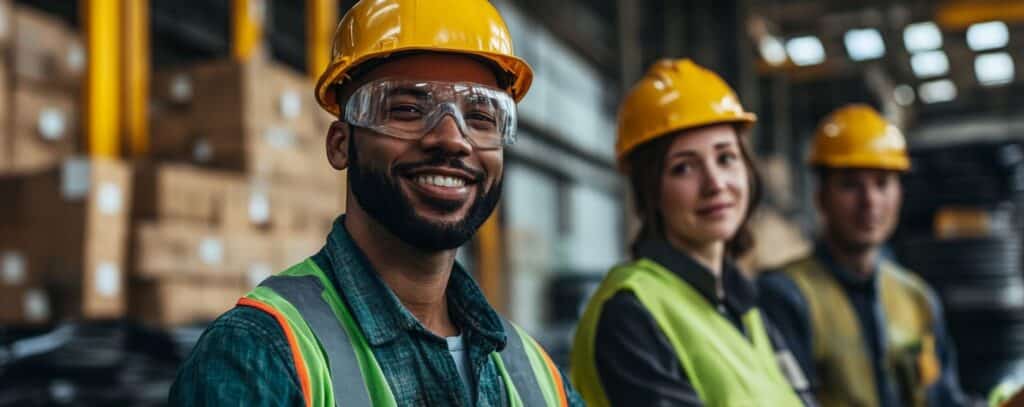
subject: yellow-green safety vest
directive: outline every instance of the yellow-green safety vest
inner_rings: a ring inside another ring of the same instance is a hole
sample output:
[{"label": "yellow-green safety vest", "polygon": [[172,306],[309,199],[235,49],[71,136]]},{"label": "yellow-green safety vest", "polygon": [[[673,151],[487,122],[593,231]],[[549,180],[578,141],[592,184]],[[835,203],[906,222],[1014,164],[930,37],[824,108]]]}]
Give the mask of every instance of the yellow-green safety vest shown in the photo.
[{"label": "yellow-green safety vest", "polygon": [[[792,279],[808,304],[812,336],[812,352],[816,374],[820,382],[815,391],[815,396],[823,406],[878,406],[879,402],[872,365],[857,315],[847,296],[834,275],[812,255],[782,267],[782,273]],[[884,368],[887,374],[898,382],[902,399],[912,406],[926,406],[926,389],[940,377],[941,366],[936,354],[932,310],[929,303],[926,284],[913,274],[888,261],[882,261],[878,269],[878,290],[885,319],[886,349]]]},{"label": "yellow-green safety vest", "polygon": [[[325,407],[350,406],[362,407],[375,406],[398,406],[397,402],[367,340],[342,299],[325,274],[313,260],[308,259],[266,280],[238,301],[238,306],[252,307],[267,313],[275,318],[286,336],[307,407]],[[504,382],[509,406],[568,406],[560,373],[540,346],[518,327],[502,319],[508,339],[505,349],[491,354],[491,358]],[[336,394],[343,395],[343,402]]]},{"label": "yellow-green safety vest", "polygon": [[571,377],[575,386],[589,406],[603,407],[610,405],[597,372],[595,356],[596,329],[604,303],[622,290],[633,293],[652,316],[675,351],[680,363],[701,400],[708,406],[802,406],[801,401],[781,372],[759,312],[756,308],[748,311],[741,318],[750,340],[721,315],[708,300],[682,279],[656,262],[646,259],[641,259],[611,270],[590,301],[577,328],[571,360]]}]

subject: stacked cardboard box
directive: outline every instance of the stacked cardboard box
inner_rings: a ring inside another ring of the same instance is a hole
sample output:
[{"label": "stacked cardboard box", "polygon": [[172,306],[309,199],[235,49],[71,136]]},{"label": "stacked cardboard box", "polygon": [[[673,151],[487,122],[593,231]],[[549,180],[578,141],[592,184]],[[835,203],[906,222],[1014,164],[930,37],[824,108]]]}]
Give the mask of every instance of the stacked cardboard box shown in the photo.
[{"label": "stacked cardboard box", "polygon": [[136,225],[133,241],[133,309],[140,319],[165,326],[212,319],[230,307],[243,294],[272,273],[278,272],[319,250],[333,220],[343,209],[344,175],[330,168],[324,156],[323,137],[330,123],[330,117],[320,112],[313,99],[309,80],[298,72],[258,59],[252,62],[217,61],[156,73],[153,78],[152,149],[156,163],[137,165]]},{"label": "stacked cardboard box", "polygon": [[315,106],[308,77],[264,60],[241,64],[225,60],[157,73],[152,80],[151,161],[133,163],[77,157],[82,150],[78,108],[86,56],[81,40],[65,21],[38,11],[0,0],[0,197],[0,300],[0,324],[42,324],[68,318],[90,320],[130,317],[165,326],[208,321],[231,307],[236,300],[260,281],[316,252],[321,246],[333,220],[343,209],[344,175],[330,168],[325,160],[323,136],[332,119]]},{"label": "stacked cardboard box", "polygon": [[112,160],[71,157],[55,168],[27,175],[9,176],[0,179],[0,191],[6,197],[0,215],[2,276],[0,284],[13,308],[0,312],[0,323],[47,323],[51,317],[95,319],[120,318],[126,311],[126,293],[124,287],[130,219],[131,187],[131,168],[126,163]]},{"label": "stacked cardboard box", "polygon": [[12,82],[0,85],[10,109],[0,105],[9,114],[4,125],[9,138],[6,143],[7,164],[4,170],[12,172],[30,172],[48,169],[58,165],[63,158],[80,150],[80,134],[78,101],[86,59],[85,50],[78,34],[63,21],[26,7],[17,6],[12,8],[11,19],[12,38],[9,65],[4,68],[11,70],[3,76]]},{"label": "stacked cardboard box", "polygon": [[154,109],[152,127],[154,154],[158,157],[193,163],[209,167],[242,171],[262,179],[307,183],[323,182],[325,178],[336,174],[325,164],[323,136],[326,131],[324,119],[313,99],[309,80],[301,74],[269,62],[256,60],[252,62],[217,61],[155,74],[153,83]]},{"label": "stacked cardboard box", "polygon": [[332,220],[340,211],[339,205],[309,198],[309,205],[297,201],[300,196],[315,196],[315,191],[257,182],[242,174],[177,163],[151,164],[136,164],[136,196],[133,210],[136,220],[133,239],[132,308],[135,317],[148,322],[171,325],[210,320],[226,310],[242,295],[274,272],[280,271],[314,253],[322,244]]}]

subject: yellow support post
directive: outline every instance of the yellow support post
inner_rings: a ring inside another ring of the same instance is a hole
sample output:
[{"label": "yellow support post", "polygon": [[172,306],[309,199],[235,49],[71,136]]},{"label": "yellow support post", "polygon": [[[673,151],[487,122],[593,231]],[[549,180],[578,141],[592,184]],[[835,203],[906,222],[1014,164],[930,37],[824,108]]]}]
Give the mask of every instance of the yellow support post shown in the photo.
[{"label": "yellow support post", "polygon": [[149,57],[150,53],[149,21],[149,0],[122,0],[124,9],[123,61],[124,75],[123,90],[125,111],[123,125],[128,137],[131,154],[136,157],[147,156],[150,147],[148,117],[150,76],[151,70]]},{"label": "yellow support post", "polygon": [[266,5],[265,0],[232,0],[232,13],[231,18],[232,28],[232,55],[237,62],[247,62],[255,53],[260,51],[263,41],[263,27],[266,16]]},{"label": "yellow support post", "polygon": [[306,0],[307,72],[314,81],[329,63],[333,35],[338,19],[338,7],[337,0]]},{"label": "yellow support post", "polygon": [[948,30],[963,30],[976,23],[995,20],[1003,21],[1009,24],[1024,22],[1024,3],[1019,0],[950,0],[942,2],[936,6],[935,19],[939,26]]},{"label": "yellow support post", "polygon": [[119,155],[120,147],[120,60],[120,0],[81,0],[80,7],[85,33],[87,52],[86,82],[83,105],[85,134],[88,141],[89,153],[95,157],[115,157]]},{"label": "yellow support post", "polygon": [[476,255],[476,261],[480,286],[485,295],[494,308],[501,312],[505,310],[505,294],[503,280],[503,266],[502,233],[499,216],[500,206],[477,231],[478,247]]}]

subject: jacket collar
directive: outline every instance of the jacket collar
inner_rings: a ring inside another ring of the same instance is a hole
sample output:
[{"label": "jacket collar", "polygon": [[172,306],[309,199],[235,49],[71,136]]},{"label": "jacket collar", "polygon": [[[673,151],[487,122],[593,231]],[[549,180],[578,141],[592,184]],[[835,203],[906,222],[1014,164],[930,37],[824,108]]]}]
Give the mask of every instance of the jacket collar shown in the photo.
[{"label": "jacket collar", "polygon": [[716,287],[716,278],[712,271],[698,262],[687,254],[675,248],[668,242],[664,240],[649,240],[640,242],[636,247],[636,256],[650,259],[665,267],[689,284],[712,304],[716,305],[726,305],[742,314],[754,307],[756,300],[755,289],[750,281],[744,276],[730,259],[725,260],[722,270],[722,283],[724,298],[719,297]]},{"label": "jacket collar", "polygon": [[[394,293],[380,277],[362,251],[348,233],[344,224],[345,214],[335,220],[326,245],[323,250],[330,263],[330,272],[349,308],[371,346],[379,346],[394,340],[406,332],[418,332],[435,338],[400,301]],[[446,291],[446,296],[452,318],[462,331],[468,338],[481,338],[497,350],[505,347],[505,333],[500,318],[487,302],[482,292],[469,274],[456,262],[453,267]]]}]

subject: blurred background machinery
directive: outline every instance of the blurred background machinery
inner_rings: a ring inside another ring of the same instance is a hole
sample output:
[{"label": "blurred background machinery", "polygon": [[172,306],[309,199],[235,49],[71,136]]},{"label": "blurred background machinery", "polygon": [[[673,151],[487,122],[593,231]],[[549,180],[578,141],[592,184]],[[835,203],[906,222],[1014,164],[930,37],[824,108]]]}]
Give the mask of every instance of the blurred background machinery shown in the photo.
[{"label": "blurred background machinery", "polygon": [[[0,405],[161,405],[176,368],[205,325],[263,278],[318,250],[333,218],[344,210],[345,176],[325,164],[322,137],[332,118],[316,108],[311,80],[326,63],[334,24],[354,0],[0,0]],[[854,1],[766,0],[491,0],[507,20],[517,50],[537,71],[533,88],[521,104],[519,143],[506,151],[505,196],[497,213],[458,255],[496,307],[540,339],[563,367],[579,309],[610,266],[627,258],[633,227],[628,194],[613,161],[615,114],[620,95],[659,57],[689,57],[721,74],[760,117],[752,138],[766,179],[767,201],[753,222],[760,244],[743,263],[751,275],[808,251],[816,222],[811,179],[803,164],[810,136],[823,115],[852,101],[871,104],[906,131],[915,163],[907,177],[902,225],[890,245],[895,256],[934,285],[945,307],[967,390],[981,394],[1001,378],[1024,371],[1024,280],[1021,245],[1024,232],[1024,69],[1024,5],[1012,0]]]}]

